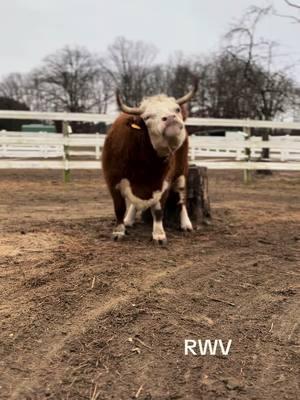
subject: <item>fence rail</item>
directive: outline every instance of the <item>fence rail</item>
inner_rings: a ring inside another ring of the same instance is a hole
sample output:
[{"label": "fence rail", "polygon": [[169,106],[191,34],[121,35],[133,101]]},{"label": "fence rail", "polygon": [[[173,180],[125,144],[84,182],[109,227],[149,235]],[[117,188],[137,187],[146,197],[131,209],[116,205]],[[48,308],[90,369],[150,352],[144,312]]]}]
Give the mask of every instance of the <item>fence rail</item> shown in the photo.
[{"label": "fence rail", "polygon": [[[112,123],[118,114],[107,114],[85,113],[38,112],[22,111],[0,110],[0,119],[12,119],[33,120],[56,121],[70,121],[92,122],[96,123],[99,122]],[[281,129],[300,130],[300,122],[291,122],[269,121],[254,120],[246,119],[247,120],[212,118],[188,118],[186,124],[190,126],[202,126],[229,127],[252,128]]]},{"label": "fence rail", "polygon": [[[61,170],[86,169],[101,169],[101,161],[88,161],[84,160],[77,161],[73,160],[66,162],[63,160],[47,160],[43,161],[37,160],[0,160],[0,169],[57,169]],[[246,170],[250,171],[261,170],[288,171],[300,171],[300,163],[289,162],[291,163],[274,162],[270,163],[263,162],[241,161],[242,162],[227,161],[203,160],[194,162],[193,164],[215,170]]]},{"label": "fence rail", "polygon": [[[0,157],[13,158],[48,158],[59,157],[63,155],[63,147],[68,146],[72,148],[90,148],[93,150],[70,150],[69,154],[75,156],[90,156],[100,160],[103,144],[104,146],[105,135],[95,134],[71,134],[67,137],[61,134],[37,133],[3,132],[0,135]],[[251,137],[247,141],[242,137],[235,139],[223,137],[205,137],[191,136],[189,141],[190,145],[189,152],[191,161],[195,161],[200,158],[206,157],[223,158],[228,158],[240,161],[246,158],[245,147],[250,148],[252,159],[260,159],[261,150],[266,147],[270,149],[270,159],[285,161],[300,160],[300,137],[291,136],[273,137],[267,142],[263,141],[260,137]]]}]

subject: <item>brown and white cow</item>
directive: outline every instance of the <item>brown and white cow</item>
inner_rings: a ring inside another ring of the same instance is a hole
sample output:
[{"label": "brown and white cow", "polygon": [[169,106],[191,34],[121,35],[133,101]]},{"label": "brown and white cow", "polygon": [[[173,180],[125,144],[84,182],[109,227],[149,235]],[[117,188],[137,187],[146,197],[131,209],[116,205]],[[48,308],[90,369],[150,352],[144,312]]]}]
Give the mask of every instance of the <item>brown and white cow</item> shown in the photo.
[{"label": "brown and white cow", "polygon": [[[123,238],[126,232],[126,226],[132,226],[134,222],[136,211],[151,208],[153,219],[153,240],[161,244],[166,243],[166,236],[163,225],[163,208],[170,189],[179,193],[180,215],[180,226],[182,230],[188,231],[192,230],[192,224],[189,218],[186,207],[186,181],[188,170],[188,136],[184,125],[185,115],[183,104],[190,100],[197,88],[195,83],[194,89],[179,99],[162,95],[145,98],[138,107],[130,107],[124,104],[118,91],[117,94],[117,101],[120,108],[123,112],[116,120],[109,131],[103,149],[102,161],[104,176],[113,199],[114,207],[117,223],[112,236],[116,240]],[[126,215],[126,204],[129,206]]]}]

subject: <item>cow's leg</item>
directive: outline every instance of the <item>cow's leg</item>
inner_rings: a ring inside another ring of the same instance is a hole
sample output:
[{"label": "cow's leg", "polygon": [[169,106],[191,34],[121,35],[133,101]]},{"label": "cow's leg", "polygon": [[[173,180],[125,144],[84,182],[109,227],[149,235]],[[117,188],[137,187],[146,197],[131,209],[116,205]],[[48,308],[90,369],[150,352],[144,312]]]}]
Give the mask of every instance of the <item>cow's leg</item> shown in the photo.
[{"label": "cow's leg", "polygon": [[184,231],[192,231],[193,227],[189,217],[188,214],[186,206],[186,180],[184,175],[180,175],[177,179],[175,183],[175,191],[178,193],[179,197],[180,215],[180,228]]},{"label": "cow's leg", "polygon": [[113,204],[114,202],[114,207],[116,218],[116,226],[113,231],[113,239],[116,240],[120,240],[125,236],[126,232],[124,222],[124,218],[126,210],[126,204],[125,200],[121,194],[119,190],[115,190],[112,192]]},{"label": "cow's leg", "polygon": [[130,204],[125,218],[124,221],[125,227],[132,227],[134,225],[136,214],[136,209],[134,205],[132,204]]},{"label": "cow's leg", "polygon": [[154,241],[160,244],[166,244],[167,242],[166,236],[163,225],[163,220],[162,222],[163,216],[163,212],[161,204],[161,202],[158,202],[157,204],[151,207],[151,211],[153,218],[153,228],[152,237]]}]

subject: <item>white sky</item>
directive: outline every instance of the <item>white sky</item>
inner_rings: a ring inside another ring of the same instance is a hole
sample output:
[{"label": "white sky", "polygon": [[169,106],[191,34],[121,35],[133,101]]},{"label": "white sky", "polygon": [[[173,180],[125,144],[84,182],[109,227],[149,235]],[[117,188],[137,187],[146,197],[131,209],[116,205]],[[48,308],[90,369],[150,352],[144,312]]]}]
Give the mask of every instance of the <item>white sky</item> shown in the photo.
[{"label": "white sky", "polygon": [[[66,45],[82,45],[95,52],[103,52],[116,36],[124,36],[129,39],[146,41],[154,44],[160,52],[157,60],[165,60],[169,54],[178,50],[188,54],[207,54],[218,49],[221,37],[235,20],[239,20],[249,5],[265,6],[271,2],[267,0],[105,0],[0,0],[0,13],[1,17],[0,30],[0,76],[12,72],[26,72],[38,65],[45,56]],[[285,18],[272,17],[265,20],[261,27],[260,35],[281,43],[281,54],[290,56],[277,61],[287,64],[300,60],[300,23],[296,24]],[[295,13],[295,9],[290,8],[281,0],[274,0],[273,3],[280,14]],[[300,70],[298,66],[294,74],[300,82]]]}]

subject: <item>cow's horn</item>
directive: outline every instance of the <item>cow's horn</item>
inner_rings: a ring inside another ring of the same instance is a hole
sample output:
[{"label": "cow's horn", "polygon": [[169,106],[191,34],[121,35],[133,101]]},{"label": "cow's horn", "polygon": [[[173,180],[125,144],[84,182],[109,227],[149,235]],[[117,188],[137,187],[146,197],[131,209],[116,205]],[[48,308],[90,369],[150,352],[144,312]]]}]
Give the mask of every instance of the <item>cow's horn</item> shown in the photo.
[{"label": "cow's horn", "polygon": [[180,105],[185,103],[189,101],[193,96],[196,92],[198,88],[198,80],[196,79],[195,78],[194,83],[192,90],[182,97],[178,99],[176,99],[177,104]]},{"label": "cow's horn", "polygon": [[120,109],[121,110],[126,113],[131,114],[138,115],[142,114],[142,110],[138,107],[130,107],[123,103],[119,89],[117,89],[116,92],[116,97],[117,103]]}]

